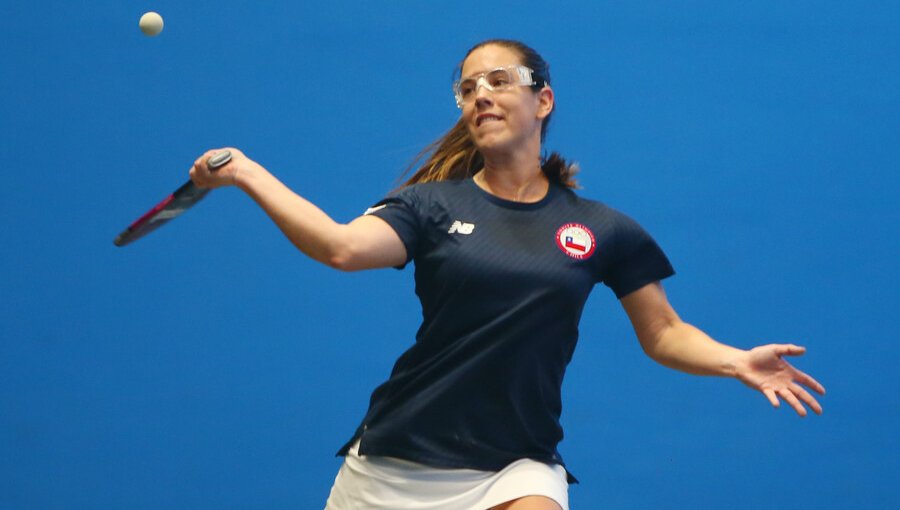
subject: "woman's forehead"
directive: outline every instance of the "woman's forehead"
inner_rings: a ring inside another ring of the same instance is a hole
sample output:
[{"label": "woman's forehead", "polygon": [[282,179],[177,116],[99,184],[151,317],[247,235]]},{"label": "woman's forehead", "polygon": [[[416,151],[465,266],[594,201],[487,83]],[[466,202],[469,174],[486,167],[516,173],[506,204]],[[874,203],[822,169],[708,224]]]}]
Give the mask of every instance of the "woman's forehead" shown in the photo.
[{"label": "woman's forehead", "polygon": [[476,49],[466,58],[461,69],[461,76],[465,77],[470,76],[501,67],[521,64],[521,59],[517,52],[512,49],[496,45],[488,45]]}]

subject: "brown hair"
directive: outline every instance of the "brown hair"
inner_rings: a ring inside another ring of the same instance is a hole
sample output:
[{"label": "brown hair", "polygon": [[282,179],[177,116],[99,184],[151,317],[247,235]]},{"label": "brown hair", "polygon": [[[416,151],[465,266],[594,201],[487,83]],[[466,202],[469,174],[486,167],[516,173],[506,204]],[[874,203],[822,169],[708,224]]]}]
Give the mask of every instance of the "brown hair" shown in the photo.
[{"label": "brown hair", "polygon": [[[424,148],[414,159],[405,172],[411,171],[420,161],[426,160],[419,168],[401,187],[432,181],[459,180],[470,177],[482,168],[484,161],[474,144],[461,118],[447,133]],[[475,50],[488,45],[495,45],[507,48],[517,52],[522,60],[522,64],[532,69],[535,84],[530,87],[537,92],[550,83],[549,65],[535,50],[518,41],[502,39],[492,39],[480,43],[471,48],[457,67],[455,75],[460,75],[464,60]],[[559,153],[554,152],[547,156],[542,156],[541,168],[550,181],[572,188],[577,188],[578,184],[574,178],[579,168],[576,164],[567,162]],[[542,120],[541,133],[541,143],[545,139],[552,113]]]}]

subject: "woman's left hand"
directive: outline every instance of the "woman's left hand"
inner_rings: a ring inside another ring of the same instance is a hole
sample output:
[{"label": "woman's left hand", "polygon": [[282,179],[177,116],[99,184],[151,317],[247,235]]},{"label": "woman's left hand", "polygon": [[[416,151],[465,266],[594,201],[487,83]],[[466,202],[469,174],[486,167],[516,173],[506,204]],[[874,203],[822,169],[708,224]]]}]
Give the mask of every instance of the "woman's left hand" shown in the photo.
[{"label": "woman's left hand", "polygon": [[779,396],[793,407],[800,416],[807,416],[807,411],[803,403],[810,407],[816,414],[822,414],[822,407],[817,401],[803,386],[807,387],[824,396],[825,388],[812,377],[798,370],[785,360],[782,356],[797,356],[805,353],[805,348],[790,344],[771,344],[753,348],[735,364],[737,378],[746,385],[763,393],[774,407],[780,407]]}]

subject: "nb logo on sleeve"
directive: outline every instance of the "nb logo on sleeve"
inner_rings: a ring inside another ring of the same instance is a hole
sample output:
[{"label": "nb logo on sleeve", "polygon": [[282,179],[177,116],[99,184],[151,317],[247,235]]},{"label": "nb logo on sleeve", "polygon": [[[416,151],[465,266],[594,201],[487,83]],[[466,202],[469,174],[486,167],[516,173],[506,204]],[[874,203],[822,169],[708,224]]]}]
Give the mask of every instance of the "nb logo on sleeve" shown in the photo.
[{"label": "nb logo on sleeve", "polygon": [[377,206],[368,208],[363,214],[365,215],[369,215],[382,209],[386,207],[387,205],[388,204],[383,204]]},{"label": "nb logo on sleeve", "polygon": [[471,234],[474,230],[475,226],[474,224],[462,222],[456,219],[448,230],[448,234],[457,233],[467,235]]}]

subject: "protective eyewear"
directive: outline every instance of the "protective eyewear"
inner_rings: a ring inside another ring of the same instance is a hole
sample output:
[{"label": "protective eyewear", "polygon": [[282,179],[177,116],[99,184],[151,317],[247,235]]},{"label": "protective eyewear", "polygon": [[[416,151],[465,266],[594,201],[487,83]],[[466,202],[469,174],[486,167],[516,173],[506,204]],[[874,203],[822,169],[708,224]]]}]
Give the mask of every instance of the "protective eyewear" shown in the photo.
[{"label": "protective eyewear", "polygon": [[452,84],[457,105],[460,109],[468,102],[474,99],[478,87],[482,86],[487,90],[493,92],[506,90],[518,86],[531,86],[541,84],[534,79],[539,77],[533,75],[533,70],[522,65],[513,65],[498,68],[457,80]]}]

